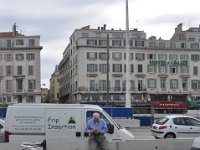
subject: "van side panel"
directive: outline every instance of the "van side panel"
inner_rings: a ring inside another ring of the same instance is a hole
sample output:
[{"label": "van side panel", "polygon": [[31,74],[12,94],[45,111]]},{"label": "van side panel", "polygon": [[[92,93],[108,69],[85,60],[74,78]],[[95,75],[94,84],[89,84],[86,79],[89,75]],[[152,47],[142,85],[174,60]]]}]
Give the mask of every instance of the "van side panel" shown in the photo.
[{"label": "van side panel", "polygon": [[9,131],[10,135],[9,137],[9,141],[12,143],[21,142],[39,142],[43,141],[45,136],[44,121],[44,110],[43,108],[39,108],[33,107],[35,108],[30,107],[24,108],[26,107],[20,108],[22,107],[10,107],[8,112],[6,118],[8,121],[8,125],[6,122],[6,131]]},{"label": "van side panel", "polygon": [[49,108],[47,109],[46,110],[46,116],[45,120],[46,124],[46,139],[48,142],[53,141],[66,142],[73,141],[82,140],[82,109],[80,108]]}]

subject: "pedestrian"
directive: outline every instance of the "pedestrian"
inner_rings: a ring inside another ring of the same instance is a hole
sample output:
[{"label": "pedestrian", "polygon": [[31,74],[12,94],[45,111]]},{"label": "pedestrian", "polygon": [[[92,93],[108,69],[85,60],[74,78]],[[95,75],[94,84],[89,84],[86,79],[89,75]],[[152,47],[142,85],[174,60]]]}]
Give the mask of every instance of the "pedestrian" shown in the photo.
[{"label": "pedestrian", "polygon": [[93,113],[93,115],[92,119],[89,120],[86,127],[86,132],[89,133],[89,146],[90,150],[106,150],[105,141],[106,139],[104,134],[106,134],[108,130],[107,125],[104,119],[100,118],[100,117],[99,113]]}]

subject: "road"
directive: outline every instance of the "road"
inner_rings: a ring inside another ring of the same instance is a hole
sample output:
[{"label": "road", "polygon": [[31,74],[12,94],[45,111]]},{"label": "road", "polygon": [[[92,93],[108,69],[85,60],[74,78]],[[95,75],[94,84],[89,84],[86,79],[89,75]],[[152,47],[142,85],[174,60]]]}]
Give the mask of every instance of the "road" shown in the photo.
[{"label": "road", "polygon": [[135,139],[156,139],[151,135],[151,131],[150,127],[137,127],[133,128],[127,129],[132,132],[135,137]]}]

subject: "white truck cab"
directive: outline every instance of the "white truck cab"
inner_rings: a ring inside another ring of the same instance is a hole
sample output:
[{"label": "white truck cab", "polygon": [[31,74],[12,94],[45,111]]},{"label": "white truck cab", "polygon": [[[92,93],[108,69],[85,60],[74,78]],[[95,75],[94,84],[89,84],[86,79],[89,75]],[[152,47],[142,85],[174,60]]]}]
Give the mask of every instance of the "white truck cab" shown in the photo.
[{"label": "white truck cab", "polygon": [[88,120],[91,119],[93,113],[98,112],[102,118],[106,121],[108,128],[108,133],[104,135],[106,136],[107,140],[112,141],[121,141],[132,140],[134,137],[131,132],[119,126],[101,107],[94,105],[72,104],[16,104],[8,107],[6,117],[5,133],[5,137],[6,141],[11,143],[34,142],[40,142],[44,141],[51,142],[61,142],[83,140],[88,140],[88,136],[85,132],[86,125]]}]

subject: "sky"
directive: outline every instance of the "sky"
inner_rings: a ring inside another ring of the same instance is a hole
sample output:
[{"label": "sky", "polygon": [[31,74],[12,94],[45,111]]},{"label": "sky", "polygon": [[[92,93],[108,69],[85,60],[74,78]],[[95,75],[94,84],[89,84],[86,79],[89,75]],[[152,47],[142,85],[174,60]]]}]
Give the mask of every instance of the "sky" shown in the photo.
[{"label": "sky", "polygon": [[[41,52],[41,83],[43,87],[49,88],[49,80],[56,67],[62,59],[64,50],[69,42],[69,38],[75,29],[79,29],[85,26],[90,25],[91,28],[95,29],[99,26],[107,25],[107,30],[112,28],[125,30],[126,26],[125,17],[125,0],[0,0],[0,32],[5,32],[12,31],[13,24],[17,23],[17,31],[27,36],[32,35],[40,35],[40,44],[43,48]],[[199,27],[200,21],[200,8],[199,10],[200,0],[129,0],[129,29],[137,28],[137,29],[146,33],[148,37],[152,36],[161,37],[166,40],[170,39],[174,32],[175,27],[180,23],[183,23],[183,31],[191,27]]]}]

